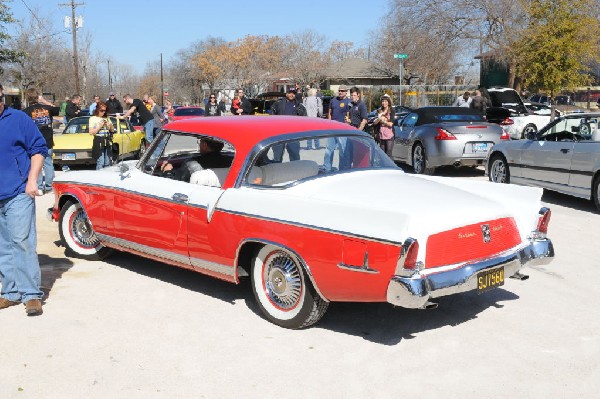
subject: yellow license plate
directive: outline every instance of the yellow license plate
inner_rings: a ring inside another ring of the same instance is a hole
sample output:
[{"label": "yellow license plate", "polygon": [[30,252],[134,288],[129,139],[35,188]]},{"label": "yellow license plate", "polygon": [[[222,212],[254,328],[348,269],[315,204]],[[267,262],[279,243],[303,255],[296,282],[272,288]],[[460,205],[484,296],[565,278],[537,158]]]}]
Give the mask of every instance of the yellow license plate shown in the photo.
[{"label": "yellow license plate", "polygon": [[477,288],[478,293],[481,293],[497,287],[503,285],[504,285],[504,267],[497,268],[488,270],[478,273],[477,278],[478,283]]}]

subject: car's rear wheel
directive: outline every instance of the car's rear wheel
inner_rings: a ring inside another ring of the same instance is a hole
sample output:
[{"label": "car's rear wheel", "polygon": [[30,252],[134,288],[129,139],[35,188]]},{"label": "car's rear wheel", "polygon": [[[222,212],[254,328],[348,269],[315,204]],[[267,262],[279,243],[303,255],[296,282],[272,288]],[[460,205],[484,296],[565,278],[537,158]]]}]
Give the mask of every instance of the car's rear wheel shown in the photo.
[{"label": "car's rear wheel", "polygon": [[600,175],[597,175],[594,180],[592,186],[592,200],[598,211],[600,211]]},{"label": "car's rear wheel", "polygon": [[412,166],[415,174],[426,174],[428,175],[433,174],[435,168],[429,168],[425,165],[427,165],[427,159],[425,149],[421,143],[418,143],[413,147]]},{"label": "car's rear wheel", "polygon": [[59,220],[59,231],[60,237],[67,250],[78,257],[91,260],[97,260],[105,258],[112,253],[112,249],[106,247],[101,244],[94,231],[84,210],[79,202],[70,201],[65,204],[61,210]]},{"label": "car's rear wheel", "polygon": [[529,124],[525,126],[522,132],[522,134],[521,138],[523,139],[527,138],[527,137],[529,133],[537,133],[537,129],[536,125],[532,124]]},{"label": "car's rear wheel", "polygon": [[321,298],[307,278],[300,261],[297,256],[282,248],[274,245],[266,245],[260,249],[253,261],[251,277],[253,292],[260,309],[268,320],[277,325],[292,329],[300,329],[316,323],[325,313],[329,303]]},{"label": "car's rear wheel", "polygon": [[508,165],[504,157],[500,154],[496,154],[491,157],[490,161],[489,176],[489,180],[496,183],[510,183],[510,174]]}]

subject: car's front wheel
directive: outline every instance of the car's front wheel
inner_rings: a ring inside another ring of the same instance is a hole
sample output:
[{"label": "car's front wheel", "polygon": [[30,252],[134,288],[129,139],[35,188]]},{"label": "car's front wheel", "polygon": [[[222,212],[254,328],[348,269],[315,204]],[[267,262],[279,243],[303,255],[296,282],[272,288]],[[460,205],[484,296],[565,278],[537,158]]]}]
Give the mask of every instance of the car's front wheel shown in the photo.
[{"label": "car's front wheel", "polygon": [[71,251],[75,256],[91,260],[97,260],[105,258],[112,253],[112,249],[103,246],[96,236],[84,210],[79,202],[70,201],[65,204],[61,210],[59,220],[59,231],[60,237],[67,250]]},{"label": "car's front wheel", "polygon": [[490,161],[489,176],[489,180],[496,183],[510,183],[510,174],[508,165],[504,157],[500,154],[496,154],[491,157]]},{"label": "car's front wheel", "polygon": [[251,277],[253,292],[260,309],[268,320],[277,325],[292,329],[300,329],[316,323],[324,314],[328,306],[328,302],[321,298],[307,278],[300,261],[297,256],[285,249],[274,245],[264,245],[253,260]]},{"label": "car's front wheel", "polygon": [[418,143],[413,147],[412,166],[415,174],[425,174],[429,175],[434,173],[434,168],[429,168],[425,165],[427,165],[427,161],[425,149],[422,144]]}]

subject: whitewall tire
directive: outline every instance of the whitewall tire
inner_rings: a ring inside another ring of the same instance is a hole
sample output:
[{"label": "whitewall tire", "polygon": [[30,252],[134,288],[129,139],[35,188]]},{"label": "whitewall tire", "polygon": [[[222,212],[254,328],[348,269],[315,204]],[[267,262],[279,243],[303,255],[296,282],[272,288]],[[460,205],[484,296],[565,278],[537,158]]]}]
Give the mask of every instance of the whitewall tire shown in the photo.
[{"label": "whitewall tire", "polygon": [[103,259],[113,251],[111,249],[104,247],[96,236],[84,210],[78,202],[69,201],[61,209],[59,220],[59,231],[60,237],[66,249],[78,257],[93,260]]}]

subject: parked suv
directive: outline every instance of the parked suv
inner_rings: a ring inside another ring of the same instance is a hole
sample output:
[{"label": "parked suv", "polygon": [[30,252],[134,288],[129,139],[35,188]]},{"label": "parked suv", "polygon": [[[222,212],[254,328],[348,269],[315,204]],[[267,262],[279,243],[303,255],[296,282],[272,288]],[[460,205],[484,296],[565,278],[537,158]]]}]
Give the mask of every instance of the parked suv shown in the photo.
[{"label": "parked suv", "polygon": [[530,102],[543,104],[549,106],[552,104],[552,99],[551,97],[544,94],[536,94],[532,96],[529,99]]},{"label": "parked suv", "polygon": [[529,112],[518,92],[510,88],[495,87],[488,90],[493,107],[501,107],[510,110],[510,118],[514,123],[504,126],[504,130],[509,134],[512,139],[519,139],[527,137],[527,133],[532,132],[536,132],[551,121],[550,115],[537,115]]}]

